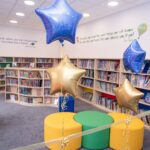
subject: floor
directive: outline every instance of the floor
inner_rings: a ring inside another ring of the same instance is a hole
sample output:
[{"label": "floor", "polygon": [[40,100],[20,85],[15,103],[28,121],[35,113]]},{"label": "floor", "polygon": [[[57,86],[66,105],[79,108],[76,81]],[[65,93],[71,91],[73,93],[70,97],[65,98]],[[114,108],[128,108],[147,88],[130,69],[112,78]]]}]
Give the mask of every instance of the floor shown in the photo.
[{"label": "floor", "polygon": [[[5,103],[1,98],[0,103],[0,150],[7,150],[22,146],[30,145],[30,144],[42,142],[43,140],[43,121],[45,117],[49,114],[56,112],[57,112],[57,108],[43,107],[32,107],[22,106],[17,104]],[[98,109],[94,107],[79,100],[75,100],[75,112],[87,110],[98,110]],[[145,135],[144,146],[144,150],[150,150],[150,132],[146,130]],[[47,150],[47,148],[43,148],[39,150]]]}]

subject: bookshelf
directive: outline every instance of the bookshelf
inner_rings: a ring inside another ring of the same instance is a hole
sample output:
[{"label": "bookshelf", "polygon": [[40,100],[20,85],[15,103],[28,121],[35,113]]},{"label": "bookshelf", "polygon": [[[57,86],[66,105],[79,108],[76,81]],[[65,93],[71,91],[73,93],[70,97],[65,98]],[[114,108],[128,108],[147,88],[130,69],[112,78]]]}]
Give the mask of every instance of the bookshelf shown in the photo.
[{"label": "bookshelf", "polygon": [[[79,89],[78,95],[79,99],[80,99],[97,107],[104,111],[109,112],[115,111],[122,112],[126,112],[127,110],[118,106],[115,95],[113,92],[113,88],[120,86],[123,82],[125,78],[128,78],[135,88],[136,88],[144,92],[144,96],[143,99],[145,100],[140,100],[139,104],[140,112],[147,110],[150,110],[150,60],[146,60],[143,66],[142,71],[138,74],[133,73],[125,70],[123,66],[123,61],[120,59],[84,59],[80,58],[82,59],[78,59],[78,67],[86,70],[86,75],[82,77],[78,83]],[[150,129],[150,116],[145,116],[147,117],[142,118],[145,123],[147,128]],[[129,112],[133,114],[135,113],[131,112]]]},{"label": "bookshelf", "polygon": [[[71,62],[78,67],[86,70],[86,75],[82,76],[78,83],[78,98],[99,108],[106,112],[117,111],[125,112],[125,109],[120,109],[117,104],[116,98],[114,94],[112,89],[115,87],[120,86],[123,82],[125,78],[128,78],[135,88],[141,90],[144,94],[143,100],[140,100],[139,107],[141,112],[145,110],[150,110],[150,60],[145,61],[141,72],[137,74],[131,72],[124,69],[122,59],[104,59],[96,58],[98,59],[92,58],[70,58]],[[61,58],[37,58],[15,57],[0,57],[0,93],[6,93],[6,99],[13,99],[13,102],[18,103],[23,103],[26,105],[48,105],[54,104],[57,96],[50,96],[50,81],[45,69],[57,65],[61,60]],[[143,119],[146,123],[149,123],[148,128],[150,125],[149,116],[148,116]]]},{"label": "bookshelf", "polygon": [[0,68],[0,94],[4,94],[5,92],[5,70],[2,68]]},{"label": "bookshelf", "polygon": [[26,104],[33,105],[43,105],[57,106],[57,101],[58,97],[56,96],[51,96],[50,93],[50,80],[46,71],[46,69],[32,68],[33,69],[23,68],[5,68],[6,76],[6,92],[5,90],[6,97],[6,101],[8,101],[16,103],[23,104],[28,105]]}]

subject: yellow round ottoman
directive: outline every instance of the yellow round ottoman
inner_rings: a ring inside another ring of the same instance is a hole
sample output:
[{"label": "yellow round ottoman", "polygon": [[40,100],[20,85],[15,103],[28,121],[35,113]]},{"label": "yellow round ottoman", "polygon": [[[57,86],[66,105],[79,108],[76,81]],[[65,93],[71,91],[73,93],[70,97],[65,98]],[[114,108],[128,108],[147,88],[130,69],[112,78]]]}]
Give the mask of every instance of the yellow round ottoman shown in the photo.
[{"label": "yellow round ottoman", "polygon": [[[82,126],[73,119],[75,114],[76,113],[60,112],[62,113],[57,113],[47,116],[44,121],[44,140],[45,142],[48,141],[72,134],[80,132],[82,132]],[[64,149],[67,150],[76,150],[80,148],[81,146],[81,136],[80,138],[76,138],[69,141],[69,142]],[[59,143],[57,144],[48,145],[46,146],[52,150],[61,150],[61,143]]]},{"label": "yellow round ottoman", "polygon": [[140,119],[136,118],[133,116],[121,113],[109,113],[109,114],[114,120],[114,122],[117,122],[123,120],[130,117],[131,121],[128,126],[124,123],[123,123],[116,125],[112,125],[110,132],[110,148],[117,150],[141,150],[143,146],[144,130],[144,124]]}]

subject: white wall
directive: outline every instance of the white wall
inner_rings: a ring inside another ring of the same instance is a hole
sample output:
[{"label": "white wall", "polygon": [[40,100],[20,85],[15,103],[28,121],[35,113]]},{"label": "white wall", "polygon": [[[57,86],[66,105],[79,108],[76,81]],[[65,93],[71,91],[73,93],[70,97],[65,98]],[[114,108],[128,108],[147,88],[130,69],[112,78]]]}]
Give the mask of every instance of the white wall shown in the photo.
[{"label": "white wall", "polygon": [[[0,26],[0,56],[4,56],[27,57],[59,57],[60,55],[59,44],[58,42],[54,42],[48,45],[46,43],[46,37],[45,32],[36,30],[23,29],[15,27],[9,28],[11,27],[6,27]],[[31,45],[31,43],[35,43],[35,45]]]},{"label": "white wall", "polygon": [[[97,35],[98,34],[100,35],[106,33],[107,34],[117,31],[121,32],[122,30],[129,29],[127,28],[133,29],[134,35],[130,37],[127,41],[127,37],[126,39],[117,39],[93,42],[83,43],[77,43],[73,45],[67,42],[65,49],[65,54],[67,54],[71,57],[78,57],[82,58],[83,57],[88,58],[86,57],[93,58],[99,58],[97,57],[104,58],[122,58],[122,55],[124,51],[129,45],[133,39],[138,37],[137,27],[142,23],[146,23],[149,27],[147,32],[141,36],[140,40],[139,41],[141,46],[147,53],[147,58],[149,58],[150,60],[150,8],[150,3],[139,6],[138,7],[130,9],[120,13],[109,16],[100,20],[95,21],[81,26],[78,30],[77,37],[81,38],[85,38],[89,36]],[[121,36],[120,32],[118,36]],[[125,31],[123,34],[125,35]]]}]

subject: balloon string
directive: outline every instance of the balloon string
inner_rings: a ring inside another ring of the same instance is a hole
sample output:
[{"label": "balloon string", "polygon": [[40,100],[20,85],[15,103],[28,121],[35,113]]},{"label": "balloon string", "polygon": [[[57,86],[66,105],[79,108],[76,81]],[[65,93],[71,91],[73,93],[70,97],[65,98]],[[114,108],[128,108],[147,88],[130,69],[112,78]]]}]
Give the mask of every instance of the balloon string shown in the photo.
[{"label": "balloon string", "polygon": [[[95,128],[81,132],[77,133],[75,133],[71,135],[64,137],[60,137],[62,138],[55,139],[48,141],[40,143],[27,146],[14,149],[11,150],[31,150],[39,148],[41,148],[45,147],[45,143],[47,145],[57,144],[63,141],[65,140],[63,139],[69,139],[69,141],[72,139],[78,138],[83,136],[87,135],[100,131],[110,128],[111,128],[112,125],[118,125],[123,123],[127,123],[127,119],[126,119],[119,121],[111,124],[100,127]],[[132,121],[137,118],[141,118],[145,116],[150,115],[150,111],[147,111],[145,112],[132,117]]]}]

